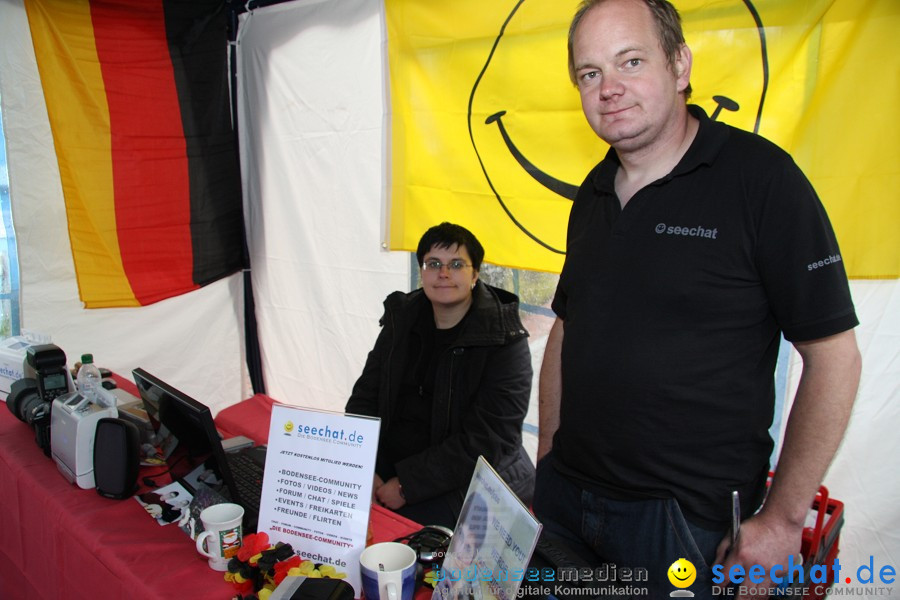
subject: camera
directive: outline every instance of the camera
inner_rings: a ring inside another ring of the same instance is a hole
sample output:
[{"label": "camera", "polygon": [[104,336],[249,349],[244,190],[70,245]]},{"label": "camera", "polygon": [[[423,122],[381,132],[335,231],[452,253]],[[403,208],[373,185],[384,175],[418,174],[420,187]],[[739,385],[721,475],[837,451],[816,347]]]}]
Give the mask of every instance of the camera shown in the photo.
[{"label": "camera", "polygon": [[6,402],[7,406],[14,416],[34,428],[36,444],[50,457],[50,421],[51,406],[54,399],[70,391],[72,386],[71,377],[67,370],[65,353],[53,343],[28,347],[26,355],[26,364],[34,373],[34,377],[26,377],[13,382]]}]

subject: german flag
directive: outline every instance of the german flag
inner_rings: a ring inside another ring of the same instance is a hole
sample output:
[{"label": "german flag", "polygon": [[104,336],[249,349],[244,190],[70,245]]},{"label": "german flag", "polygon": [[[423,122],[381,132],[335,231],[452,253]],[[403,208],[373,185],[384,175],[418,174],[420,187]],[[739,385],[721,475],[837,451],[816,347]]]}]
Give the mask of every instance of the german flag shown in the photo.
[{"label": "german flag", "polygon": [[226,15],[221,0],[25,0],[26,7],[58,160],[67,213],[69,233],[81,299],[90,308],[145,305],[192,290],[235,272],[243,266],[243,227],[239,169],[231,120],[227,64]]}]

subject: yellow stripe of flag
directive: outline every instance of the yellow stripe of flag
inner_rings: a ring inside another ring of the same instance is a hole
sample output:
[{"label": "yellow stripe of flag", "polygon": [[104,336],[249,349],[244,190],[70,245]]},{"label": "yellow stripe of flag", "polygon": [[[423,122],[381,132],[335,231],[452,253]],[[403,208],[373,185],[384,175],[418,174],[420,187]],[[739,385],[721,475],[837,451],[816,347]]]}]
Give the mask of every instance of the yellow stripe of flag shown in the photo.
[{"label": "yellow stripe of flag", "polygon": [[[69,225],[69,234],[73,255],[86,258],[75,263],[79,289],[102,290],[120,306],[127,305],[138,306],[137,300],[122,303],[121,298],[134,298],[120,258],[114,202],[109,113],[103,79],[96,47],[88,0],[25,0],[26,7],[50,121],[58,156]],[[92,306],[103,306],[102,296]]]}]

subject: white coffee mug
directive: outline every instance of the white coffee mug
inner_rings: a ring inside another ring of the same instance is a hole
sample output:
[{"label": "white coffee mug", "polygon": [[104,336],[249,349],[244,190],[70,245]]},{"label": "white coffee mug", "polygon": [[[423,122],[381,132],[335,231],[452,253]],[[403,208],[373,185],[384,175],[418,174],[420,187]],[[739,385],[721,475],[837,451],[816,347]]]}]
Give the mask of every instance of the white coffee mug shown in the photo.
[{"label": "white coffee mug", "polygon": [[371,545],[360,554],[360,567],[363,590],[366,600],[412,600],[415,588],[417,553],[407,545],[395,542],[385,542]]},{"label": "white coffee mug", "polygon": [[210,506],[201,511],[200,516],[204,531],[196,537],[196,547],[198,552],[209,559],[208,563],[211,568],[218,571],[226,571],[229,560],[236,555],[242,544],[242,521],[244,514],[244,510],[240,505],[229,503],[223,503]]}]

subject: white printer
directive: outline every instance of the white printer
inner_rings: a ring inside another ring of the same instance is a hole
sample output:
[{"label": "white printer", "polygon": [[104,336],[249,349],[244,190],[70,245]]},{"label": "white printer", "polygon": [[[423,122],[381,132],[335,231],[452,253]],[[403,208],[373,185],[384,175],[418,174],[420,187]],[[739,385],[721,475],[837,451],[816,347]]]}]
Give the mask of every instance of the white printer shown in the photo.
[{"label": "white printer", "polygon": [[66,479],[84,489],[91,489],[95,487],[93,464],[93,453],[95,436],[98,420],[107,417],[118,417],[115,394],[103,388],[97,388],[94,403],[77,390],[54,399],[51,409],[51,454],[59,470]]}]

